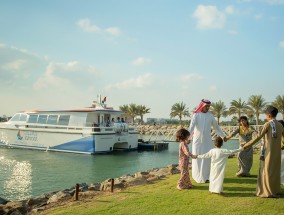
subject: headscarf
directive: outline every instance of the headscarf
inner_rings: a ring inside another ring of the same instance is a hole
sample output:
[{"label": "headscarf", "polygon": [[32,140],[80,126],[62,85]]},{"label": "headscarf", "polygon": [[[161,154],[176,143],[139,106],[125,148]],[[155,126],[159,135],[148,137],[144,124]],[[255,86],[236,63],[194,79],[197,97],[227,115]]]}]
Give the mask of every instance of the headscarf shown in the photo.
[{"label": "headscarf", "polygon": [[206,99],[202,99],[200,103],[194,112],[194,113],[198,113],[201,112],[204,107],[204,106],[209,105],[212,103],[210,101]]}]

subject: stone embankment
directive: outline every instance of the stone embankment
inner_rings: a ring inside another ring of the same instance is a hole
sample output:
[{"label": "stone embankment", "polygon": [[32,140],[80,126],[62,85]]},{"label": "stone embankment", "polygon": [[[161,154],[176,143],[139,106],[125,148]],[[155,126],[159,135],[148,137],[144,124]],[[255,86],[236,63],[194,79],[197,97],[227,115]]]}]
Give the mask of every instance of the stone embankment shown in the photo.
[{"label": "stone embankment", "polygon": [[[133,175],[129,174],[118,178],[113,179],[108,179],[100,183],[95,183],[88,185],[85,183],[79,184],[79,199],[85,196],[95,196],[106,193],[106,192],[123,190],[128,187],[146,184],[152,183],[158,180],[163,179],[168,175],[177,174],[181,173],[177,164],[173,164],[163,168],[155,168],[148,171],[138,172]],[[12,202],[6,200],[0,197],[0,215],[16,215],[37,214],[50,208],[58,206],[71,201],[74,201],[75,197],[75,186],[61,191],[52,192],[33,198],[25,200]],[[112,185],[112,180],[114,182]]]},{"label": "stone embankment", "polygon": [[[182,127],[179,125],[139,125],[135,127],[140,134],[143,135],[149,135],[153,134],[158,135],[168,135],[172,134],[174,135],[177,130]],[[184,126],[187,127],[189,126]]]},{"label": "stone embankment", "polygon": [[[86,199],[112,192],[113,191],[120,191],[129,187],[134,186],[149,184],[162,179],[166,178],[168,175],[179,174],[180,170],[177,164],[171,164],[166,167],[162,168],[154,168],[150,170],[138,172],[133,175],[130,174],[122,176],[118,178],[108,179],[100,183],[93,183],[89,185],[85,183],[79,184],[79,200],[86,198]],[[74,202],[76,194],[75,192],[76,190],[75,186],[68,189],[43,194],[37,197],[25,200],[12,202],[7,200],[0,197],[0,215],[31,215],[40,213],[52,208]],[[232,154],[229,158],[235,157],[237,154]],[[191,170],[191,164],[189,168]]]}]

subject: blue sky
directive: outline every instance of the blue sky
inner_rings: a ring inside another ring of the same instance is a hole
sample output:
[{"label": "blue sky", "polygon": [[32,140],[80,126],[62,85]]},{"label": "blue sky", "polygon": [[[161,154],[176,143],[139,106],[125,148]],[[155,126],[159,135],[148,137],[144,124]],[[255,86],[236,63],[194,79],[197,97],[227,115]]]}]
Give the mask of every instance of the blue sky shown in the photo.
[{"label": "blue sky", "polygon": [[121,105],[132,103],[146,105],[152,112],[144,117],[169,118],[171,106],[178,102],[184,102],[191,111],[204,97],[214,102],[222,100],[228,108],[231,101],[240,98],[246,101],[250,95],[261,95],[269,102],[273,101],[277,95],[284,95],[284,0],[237,0],[233,1],[143,0],[107,0],[103,1],[47,0],[37,1],[3,0],[0,4],[0,98],[1,102],[0,115],[11,115],[20,110],[43,109],[67,109],[89,106],[98,95],[107,96],[107,104],[115,108]]}]

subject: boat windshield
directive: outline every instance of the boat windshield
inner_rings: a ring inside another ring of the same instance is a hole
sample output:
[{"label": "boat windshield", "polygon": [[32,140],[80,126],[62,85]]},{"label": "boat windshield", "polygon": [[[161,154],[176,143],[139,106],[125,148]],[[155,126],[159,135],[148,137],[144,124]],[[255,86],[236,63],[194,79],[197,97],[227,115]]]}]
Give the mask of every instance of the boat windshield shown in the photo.
[{"label": "boat windshield", "polygon": [[10,120],[11,121],[26,121],[27,117],[27,114],[22,113],[18,113],[14,115]]}]

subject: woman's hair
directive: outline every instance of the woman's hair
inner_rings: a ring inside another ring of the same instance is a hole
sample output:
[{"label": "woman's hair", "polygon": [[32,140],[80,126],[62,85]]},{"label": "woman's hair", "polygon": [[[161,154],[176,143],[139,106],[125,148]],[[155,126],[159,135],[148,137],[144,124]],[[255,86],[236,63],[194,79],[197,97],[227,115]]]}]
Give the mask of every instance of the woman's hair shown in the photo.
[{"label": "woman's hair", "polygon": [[284,121],[282,120],[278,120],[278,122],[280,122],[284,128]]},{"label": "woman's hair", "polygon": [[245,116],[240,116],[239,121],[239,123],[242,119],[243,120],[247,121],[247,125],[249,125],[248,118]]},{"label": "woman's hair", "polygon": [[190,136],[190,132],[187,130],[183,128],[182,128],[178,130],[176,134],[176,141],[179,142],[186,140],[187,137]]},{"label": "woman's hair", "polygon": [[214,141],[214,143],[216,147],[221,148],[223,144],[223,139],[219,136],[217,136]]}]

